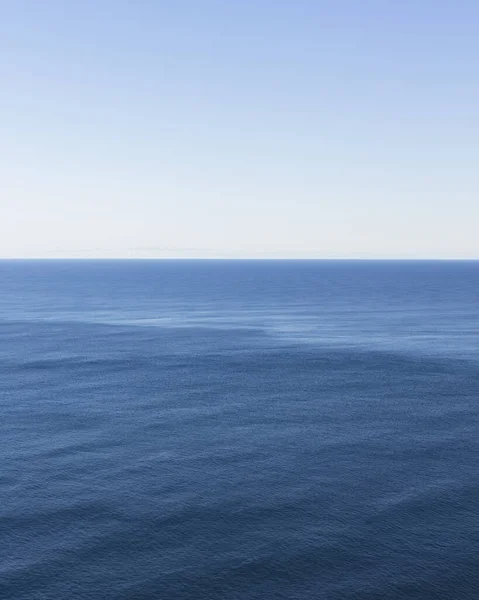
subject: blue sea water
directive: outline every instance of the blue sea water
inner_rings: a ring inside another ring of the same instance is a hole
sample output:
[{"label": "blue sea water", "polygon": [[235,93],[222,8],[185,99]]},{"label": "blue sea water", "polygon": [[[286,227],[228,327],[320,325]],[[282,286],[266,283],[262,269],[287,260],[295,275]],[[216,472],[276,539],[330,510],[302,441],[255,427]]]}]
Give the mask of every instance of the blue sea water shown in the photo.
[{"label": "blue sea water", "polygon": [[311,600],[478,600],[479,592],[479,262],[245,261],[0,261],[0,598],[19,600]]}]

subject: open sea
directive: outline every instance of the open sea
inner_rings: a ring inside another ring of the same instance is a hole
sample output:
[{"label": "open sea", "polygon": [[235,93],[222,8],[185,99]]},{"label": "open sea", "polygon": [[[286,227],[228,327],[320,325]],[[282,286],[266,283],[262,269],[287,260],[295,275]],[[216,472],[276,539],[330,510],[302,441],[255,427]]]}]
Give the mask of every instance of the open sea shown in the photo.
[{"label": "open sea", "polygon": [[323,261],[105,261],[0,261],[0,599],[22,600],[479,600],[479,262]]}]

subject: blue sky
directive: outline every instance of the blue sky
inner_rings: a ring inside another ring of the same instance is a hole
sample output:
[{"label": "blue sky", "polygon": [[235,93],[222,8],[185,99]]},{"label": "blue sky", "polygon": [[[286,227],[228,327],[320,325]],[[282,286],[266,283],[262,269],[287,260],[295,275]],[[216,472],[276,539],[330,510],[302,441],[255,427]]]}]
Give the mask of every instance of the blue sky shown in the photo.
[{"label": "blue sky", "polygon": [[35,1],[9,0],[0,6],[1,157],[0,256],[153,256],[418,258],[422,257],[479,258],[479,118],[479,3],[474,1],[302,0],[240,0]]}]

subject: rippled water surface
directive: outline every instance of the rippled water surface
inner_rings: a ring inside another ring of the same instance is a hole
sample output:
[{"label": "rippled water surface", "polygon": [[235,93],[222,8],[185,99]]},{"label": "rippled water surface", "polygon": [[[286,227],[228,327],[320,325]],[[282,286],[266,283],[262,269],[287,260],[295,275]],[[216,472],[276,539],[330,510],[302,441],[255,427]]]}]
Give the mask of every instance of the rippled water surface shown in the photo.
[{"label": "rippled water surface", "polygon": [[20,600],[154,600],[261,600],[479,599],[479,262],[165,261],[4,261],[0,263],[0,457],[0,598]]}]

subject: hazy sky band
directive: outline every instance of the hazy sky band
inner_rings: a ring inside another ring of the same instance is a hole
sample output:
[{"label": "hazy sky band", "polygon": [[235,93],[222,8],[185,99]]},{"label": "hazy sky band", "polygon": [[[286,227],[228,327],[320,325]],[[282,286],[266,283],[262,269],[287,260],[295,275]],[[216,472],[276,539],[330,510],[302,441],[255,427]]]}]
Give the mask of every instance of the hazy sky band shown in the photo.
[{"label": "hazy sky band", "polygon": [[479,4],[471,0],[459,2],[301,1],[114,1],[59,2],[6,2],[2,7],[1,29],[2,199],[0,203],[0,257],[54,256],[359,257],[479,257],[478,147],[479,85]]}]

